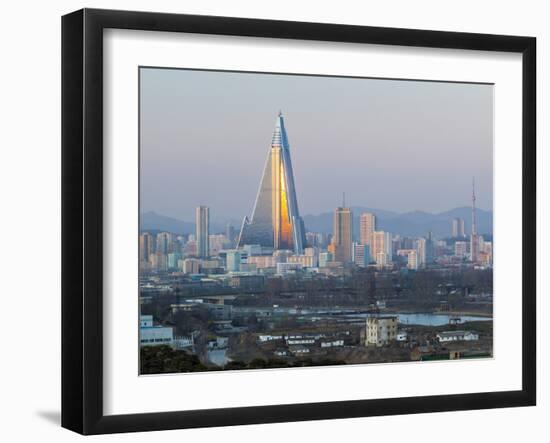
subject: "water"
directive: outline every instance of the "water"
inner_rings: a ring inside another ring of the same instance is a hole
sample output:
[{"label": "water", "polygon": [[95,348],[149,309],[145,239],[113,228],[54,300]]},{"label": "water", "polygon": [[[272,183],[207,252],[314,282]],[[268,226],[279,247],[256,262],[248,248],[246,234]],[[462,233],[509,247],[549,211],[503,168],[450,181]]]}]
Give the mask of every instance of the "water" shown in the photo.
[{"label": "water", "polygon": [[[260,310],[271,310],[275,314],[279,314],[309,316],[309,320],[321,320],[327,318],[335,318],[335,316],[341,316],[350,320],[347,321],[353,321],[353,319],[364,318],[373,314],[368,314],[363,312],[349,313],[355,309],[342,307],[334,308],[310,308],[297,310],[294,308],[283,307],[271,308],[262,308],[245,307],[234,309],[234,312],[254,312]],[[492,317],[484,316],[479,316],[457,315],[441,313],[388,313],[388,315],[397,315],[401,324],[413,324],[425,326],[440,326],[448,324],[451,317],[460,319],[460,323],[471,321],[492,321]]]},{"label": "water", "polygon": [[399,314],[397,314],[399,323],[404,324],[413,324],[427,326],[439,326],[449,324],[450,318],[459,318],[461,323],[472,321],[491,321],[492,317],[470,316],[463,315],[461,316],[457,315],[457,316],[451,314],[427,313]]}]

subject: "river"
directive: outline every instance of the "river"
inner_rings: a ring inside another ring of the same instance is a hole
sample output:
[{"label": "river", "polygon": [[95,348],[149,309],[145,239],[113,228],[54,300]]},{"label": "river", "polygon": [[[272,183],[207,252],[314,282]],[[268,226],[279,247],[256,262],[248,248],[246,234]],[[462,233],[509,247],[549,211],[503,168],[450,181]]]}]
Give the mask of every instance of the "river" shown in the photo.
[{"label": "river", "polygon": [[459,323],[469,322],[470,321],[491,321],[492,317],[477,316],[457,315],[437,313],[421,313],[403,314],[397,313],[399,323],[404,324],[413,324],[427,326],[439,326],[449,324],[450,319],[460,319]]}]

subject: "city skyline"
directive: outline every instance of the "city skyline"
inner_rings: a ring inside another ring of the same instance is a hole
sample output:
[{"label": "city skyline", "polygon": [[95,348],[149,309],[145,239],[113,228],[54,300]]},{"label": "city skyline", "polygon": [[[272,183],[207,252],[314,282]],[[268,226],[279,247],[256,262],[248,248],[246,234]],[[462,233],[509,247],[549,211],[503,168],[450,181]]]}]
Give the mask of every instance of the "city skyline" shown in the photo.
[{"label": "city skyline", "polygon": [[[142,70],[141,110],[140,207],[177,216],[195,212],[195,223],[180,223],[156,217],[140,216],[139,252],[140,374],[274,368],[484,358],[492,358],[493,272],[492,214],[477,209],[492,200],[491,87],[460,85],[422,84],[415,82],[183,71],[188,84],[182,83],[181,72],[150,89],[148,70]],[[463,206],[439,217],[418,213],[396,217],[375,207],[402,206],[448,209],[459,196]],[[305,215],[321,211],[327,211],[318,217]],[[356,208],[360,197],[365,207]]]},{"label": "city skyline", "polygon": [[[141,212],[152,211],[182,220],[191,220],[195,206],[207,205],[226,218],[239,220],[250,214],[259,178],[255,164],[263,164],[273,115],[281,107],[291,125],[293,160],[301,214],[319,214],[331,211],[343,191],[347,193],[350,206],[362,206],[404,213],[417,210],[434,213],[469,205],[462,190],[475,174],[478,191],[478,208],[492,210],[492,86],[384,80],[194,71],[142,69],[141,82]],[[171,188],[192,189],[190,193],[178,192],[186,198],[174,199]],[[189,90],[188,84],[196,84],[205,85],[200,94]],[[328,90],[327,86],[337,86],[347,101]],[[297,96],[308,100],[308,113],[297,102]],[[213,179],[202,181],[200,187],[192,186],[200,174],[204,180],[205,174]],[[332,167],[335,160],[343,161],[341,169]],[[391,176],[380,173],[384,170],[394,172]],[[348,95],[353,86],[355,100]],[[250,103],[251,98],[258,99],[253,107]],[[391,131],[392,126],[399,127],[400,131]],[[392,186],[382,185],[391,180]],[[452,101],[453,106],[442,106]]]}]

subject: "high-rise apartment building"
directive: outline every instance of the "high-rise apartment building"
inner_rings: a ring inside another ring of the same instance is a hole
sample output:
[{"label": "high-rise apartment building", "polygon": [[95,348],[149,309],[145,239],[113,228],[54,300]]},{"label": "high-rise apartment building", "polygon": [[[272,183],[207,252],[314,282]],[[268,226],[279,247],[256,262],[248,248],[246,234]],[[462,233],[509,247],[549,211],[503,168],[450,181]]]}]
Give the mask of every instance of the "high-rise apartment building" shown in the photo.
[{"label": "high-rise apartment building", "polygon": [[233,225],[229,224],[226,225],[226,230],[225,234],[229,247],[234,247],[236,236],[236,231]]},{"label": "high-rise apartment building", "polygon": [[241,253],[237,250],[233,250],[231,251],[227,251],[226,258],[226,271],[229,272],[236,272],[240,271],[241,259]]},{"label": "high-rise apartment building", "polygon": [[371,255],[379,265],[382,260],[384,263],[384,265],[392,262],[392,237],[389,232],[381,231],[374,231],[372,235],[371,251]]},{"label": "high-rise apartment building", "polygon": [[411,250],[407,256],[407,268],[411,270],[417,270],[418,268],[418,255],[416,251],[417,250]]},{"label": "high-rise apartment building", "polygon": [[159,232],[157,235],[156,253],[159,254],[163,255],[167,255],[170,251],[170,246],[172,239],[172,235],[168,232]]},{"label": "high-rise apartment building", "polygon": [[426,248],[427,250],[427,242],[425,238],[421,237],[415,241],[415,248],[417,252],[417,259],[418,267],[423,267],[426,265],[427,257]]},{"label": "high-rise apartment building", "polygon": [[196,223],[196,240],[197,256],[201,258],[206,258],[209,254],[209,208],[205,206],[200,206],[196,208],[196,215],[195,219]]},{"label": "high-rise apartment building", "polygon": [[194,259],[185,259],[181,262],[182,266],[182,271],[187,274],[198,274],[200,271],[200,260]]},{"label": "high-rise apartment building", "polygon": [[209,234],[209,255],[214,256],[218,254],[222,250],[229,246],[226,235],[222,234]]},{"label": "high-rise apartment building", "polygon": [[173,252],[168,254],[167,258],[168,268],[170,270],[177,270],[178,266],[178,262],[182,259],[182,257],[181,253],[177,252]]},{"label": "high-rise apartment building", "polygon": [[354,242],[353,245],[353,260],[354,264],[360,267],[365,267],[369,264],[370,260],[370,246]]},{"label": "high-rise apartment building", "polygon": [[452,221],[452,237],[455,238],[461,238],[465,237],[465,226],[464,219],[460,218],[454,218]]},{"label": "high-rise apartment building", "polygon": [[305,243],[305,231],[303,221],[299,214],[289,144],[284,124],[282,113],[279,113],[268,156],[251,218],[245,217],[241,229],[238,242],[239,247],[249,244],[258,244],[264,247],[271,247],[276,250],[291,250],[298,254],[303,254]]},{"label": "high-rise apartment building", "polygon": [[334,211],[333,226],[333,234],[332,243],[334,250],[334,260],[343,263],[348,263],[352,261],[352,242],[353,224],[352,226],[353,215],[351,209],[346,207],[339,207]]},{"label": "high-rise apartment building", "polygon": [[477,231],[476,206],[475,186],[475,182],[473,179],[472,186],[472,229],[470,239],[470,259],[472,263],[477,263],[479,258],[479,241]]},{"label": "high-rise apartment building", "polygon": [[465,241],[456,241],[454,247],[454,255],[458,257],[466,257],[468,253],[468,243]]},{"label": "high-rise apartment building", "polygon": [[140,233],[139,242],[139,252],[140,262],[148,262],[150,255],[155,252],[154,243],[154,237],[150,233],[146,232],[141,234]]},{"label": "high-rise apartment building", "polygon": [[373,232],[376,230],[376,216],[371,213],[362,213],[359,220],[360,227],[359,231],[360,239],[359,243],[363,245],[371,245]]},{"label": "high-rise apartment building", "polygon": [[425,263],[429,264],[433,263],[434,259],[435,240],[434,235],[432,231],[428,231],[426,235],[425,252]]},{"label": "high-rise apartment building", "polygon": [[319,255],[319,267],[326,267],[328,263],[332,262],[333,260],[333,254],[330,252],[321,252]]}]

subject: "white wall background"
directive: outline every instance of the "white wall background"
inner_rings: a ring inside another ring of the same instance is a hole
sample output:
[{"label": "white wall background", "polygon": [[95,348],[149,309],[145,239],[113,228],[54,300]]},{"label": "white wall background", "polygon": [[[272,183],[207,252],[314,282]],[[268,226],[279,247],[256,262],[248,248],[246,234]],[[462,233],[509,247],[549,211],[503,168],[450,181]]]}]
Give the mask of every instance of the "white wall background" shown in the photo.
[{"label": "white wall background", "polygon": [[[550,74],[550,31],[545,1],[470,1],[453,2],[400,0],[387,2],[341,0],[337,2],[285,0],[270,2],[239,0],[168,1],[120,0],[87,2],[54,0],[50,2],[14,1],[3,3],[0,45],[0,198],[0,246],[1,305],[0,324],[3,345],[0,351],[0,435],[3,441],[71,441],[84,438],[59,427],[60,397],[60,16],[82,7],[127,9],[309,21],[537,36],[538,43],[538,146],[541,154],[544,134],[549,118],[550,94],[541,80]],[[121,435],[96,437],[94,441],[120,440],[133,442],[194,440],[236,442],[260,441],[269,442],[308,440],[323,442],[348,439],[368,439],[463,442],[466,437],[471,441],[516,441],[540,435],[539,441],[549,434],[547,421],[550,411],[550,386],[545,376],[550,366],[548,348],[550,329],[542,314],[550,305],[540,296],[550,289],[550,282],[539,278],[539,407],[355,419]],[[539,192],[550,196],[548,181],[543,179],[543,169],[550,173],[548,157],[539,156]],[[549,205],[539,195],[539,227],[548,219]],[[539,250],[550,247],[549,236],[539,235]],[[539,276],[549,259],[539,262]]]}]

